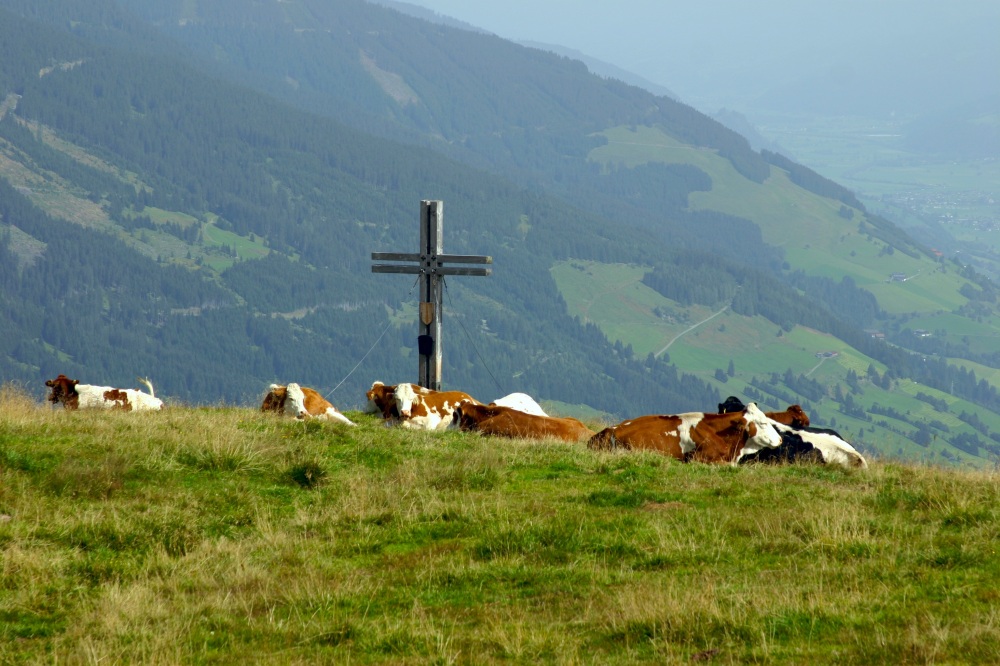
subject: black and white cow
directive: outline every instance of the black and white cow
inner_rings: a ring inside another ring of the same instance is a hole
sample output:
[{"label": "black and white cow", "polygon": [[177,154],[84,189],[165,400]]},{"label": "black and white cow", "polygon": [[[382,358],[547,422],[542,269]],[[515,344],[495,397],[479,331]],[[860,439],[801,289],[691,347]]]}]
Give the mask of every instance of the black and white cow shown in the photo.
[{"label": "black and white cow", "polygon": [[[815,427],[792,427],[771,418],[771,423],[781,436],[782,442],[778,447],[762,449],[740,455],[735,462],[740,465],[755,462],[768,463],[783,463],[801,461],[809,461],[846,467],[868,468],[868,464],[864,457],[835,430]],[[721,413],[736,411],[743,403],[731,395],[724,403],[720,403],[719,408]]]}]

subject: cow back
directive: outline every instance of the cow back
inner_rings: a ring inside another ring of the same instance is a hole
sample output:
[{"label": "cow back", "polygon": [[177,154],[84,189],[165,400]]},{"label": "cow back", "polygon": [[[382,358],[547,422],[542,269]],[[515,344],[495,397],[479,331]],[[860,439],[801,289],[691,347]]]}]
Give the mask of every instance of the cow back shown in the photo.
[{"label": "cow back", "polygon": [[476,430],[485,435],[493,437],[506,437],[520,439],[560,439],[567,442],[576,442],[593,437],[595,432],[577,419],[567,417],[541,416],[498,405],[472,405],[464,404],[456,411],[465,414],[465,430]]},{"label": "cow back", "polygon": [[686,460],[681,445],[681,429],[684,424],[681,417],[674,415],[646,415],[627,420],[603,430],[589,439],[588,447],[595,449],[608,449],[621,448],[629,450],[649,450],[673,457],[679,460]]},{"label": "cow back", "polygon": [[756,433],[756,426],[752,423],[747,423],[744,411],[724,414],[705,414],[691,430],[690,437],[695,446],[687,453],[687,460],[709,463],[732,462],[747,439]]},{"label": "cow back", "polygon": [[318,416],[326,413],[328,409],[334,409],[336,408],[317,391],[308,387],[301,387],[304,399],[303,401],[306,412],[311,416]]},{"label": "cow back", "polygon": [[111,404],[112,407],[126,411],[132,411],[132,406],[129,402],[129,396],[126,391],[118,389],[111,389],[103,392],[103,399]]},{"label": "cow back", "polygon": [[494,405],[508,407],[526,413],[541,416],[549,416],[532,397],[524,393],[511,393],[490,403]]}]

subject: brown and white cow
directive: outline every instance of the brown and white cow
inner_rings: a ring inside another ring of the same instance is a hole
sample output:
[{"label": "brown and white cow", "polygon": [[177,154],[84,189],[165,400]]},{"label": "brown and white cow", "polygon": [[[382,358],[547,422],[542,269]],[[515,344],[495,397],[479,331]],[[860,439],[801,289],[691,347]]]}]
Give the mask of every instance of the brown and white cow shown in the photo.
[{"label": "brown and white cow", "polygon": [[452,420],[453,413],[462,400],[477,404],[482,404],[466,393],[459,391],[435,391],[415,384],[403,383],[395,387],[394,395],[396,409],[402,426],[410,429],[433,430],[447,428]]},{"label": "brown and white cow", "polygon": [[80,384],[78,380],[69,379],[66,375],[60,374],[56,379],[46,381],[45,385],[52,389],[47,401],[54,403],[62,403],[64,408],[73,410],[93,408],[108,409],[119,409],[127,411],[151,411],[163,409],[163,401],[155,397],[153,385],[148,378],[139,378],[140,382],[146,385],[149,390],[148,394],[135,389],[121,389],[112,387]]},{"label": "brown and white cow", "polygon": [[588,447],[595,449],[612,449],[616,448],[653,450],[686,462],[691,461],[735,464],[740,457],[760,450],[780,446],[781,437],[765,415],[751,402],[743,411],[723,414],[697,412],[674,415],[648,415],[629,420],[603,430],[588,441]]},{"label": "brown and white cow", "polygon": [[530,439],[557,439],[574,442],[590,438],[595,434],[576,418],[542,416],[495,404],[486,405],[462,402],[454,411],[451,427],[466,431],[476,431],[487,436]]},{"label": "brown and white cow", "polygon": [[318,392],[308,387],[302,387],[296,383],[290,383],[285,386],[271,384],[261,406],[261,411],[268,412],[285,413],[301,419],[311,419],[330,420],[353,426],[356,425],[340,412]]},{"label": "brown and white cow", "polygon": [[382,415],[383,419],[387,421],[399,419],[399,414],[396,407],[395,394],[396,387],[387,385],[380,381],[375,381],[366,395],[368,402],[366,413],[378,413]]}]

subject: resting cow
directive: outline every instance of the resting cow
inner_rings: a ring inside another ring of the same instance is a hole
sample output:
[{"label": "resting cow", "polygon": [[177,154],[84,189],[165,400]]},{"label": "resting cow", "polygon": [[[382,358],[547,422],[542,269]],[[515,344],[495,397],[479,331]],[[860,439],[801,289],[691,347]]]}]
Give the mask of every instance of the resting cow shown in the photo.
[{"label": "resting cow", "polygon": [[803,461],[817,462],[823,464],[837,465],[847,468],[855,467],[866,469],[868,464],[864,457],[851,445],[834,431],[827,429],[809,427],[797,429],[776,422],[775,427],[783,440],[779,447],[743,455],[737,461],[738,465],[756,462],[769,463],[781,463]]},{"label": "resting cow", "polygon": [[62,373],[55,379],[46,381],[45,386],[52,388],[47,400],[53,403],[62,403],[65,409],[85,409],[89,408],[120,409],[127,411],[151,411],[163,409],[163,401],[155,397],[152,383],[146,378],[139,378],[140,382],[146,385],[149,390],[149,394],[133,389],[120,389],[112,387],[80,384],[78,380],[71,380]]},{"label": "resting cow", "polygon": [[323,420],[330,420],[353,426],[356,425],[340,412],[318,392],[308,387],[302,387],[296,383],[290,383],[285,386],[271,384],[261,406],[261,412],[272,412],[288,414],[301,419],[313,418]]},{"label": "resting cow", "polygon": [[462,391],[436,391],[413,384],[403,383],[395,387],[395,406],[402,426],[410,429],[433,430],[446,428],[451,423],[453,413],[461,401],[467,401],[477,404],[481,403]]},{"label": "resting cow", "polygon": [[527,394],[521,393],[511,393],[490,403],[492,405],[508,407],[527,414],[532,414],[540,416],[548,416],[537,402]]},{"label": "resting cow", "polygon": [[506,406],[476,404],[471,402],[463,402],[454,411],[451,427],[466,431],[476,431],[488,436],[530,439],[546,439],[551,438],[574,442],[590,438],[594,433],[576,418],[563,418],[530,414]]},{"label": "resting cow", "polygon": [[[868,464],[864,457],[835,430],[811,427],[806,416],[804,425],[795,425],[802,420],[787,416],[802,408],[797,405],[792,405],[783,413],[766,413],[771,419],[782,440],[778,447],[745,454],[740,456],[736,463],[744,464],[756,462],[769,463],[785,463],[801,461],[809,461],[846,467],[868,468]],[[725,403],[720,403],[720,412],[725,408],[730,409],[741,403],[737,398],[730,396]]]},{"label": "resting cow", "polygon": [[781,444],[780,435],[764,414],[752,403],[742,411],[724,414],[694,412],[675,415],[651,415],[625,421],[618,425],[604,429],[589,440],[588,447],[596,449],[612,449],[617,448],[654,450],[682,461],[721,462],[734,464],[739,457]]}]

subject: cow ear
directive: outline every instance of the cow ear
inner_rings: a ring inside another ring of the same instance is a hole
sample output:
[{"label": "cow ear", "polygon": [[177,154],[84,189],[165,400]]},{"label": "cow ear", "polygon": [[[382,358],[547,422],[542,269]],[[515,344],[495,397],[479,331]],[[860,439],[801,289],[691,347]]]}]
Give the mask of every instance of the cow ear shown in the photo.
[{"label": "cow ear", "polygon": [[50,387],[54,387],[55,385],[53,380],[46,380],[45,382],[45,386]]},{"label": "cow ear", "polygon": [[80,380],[71,380],[71,384],[74,388],[78,385],[79,381]]}]

